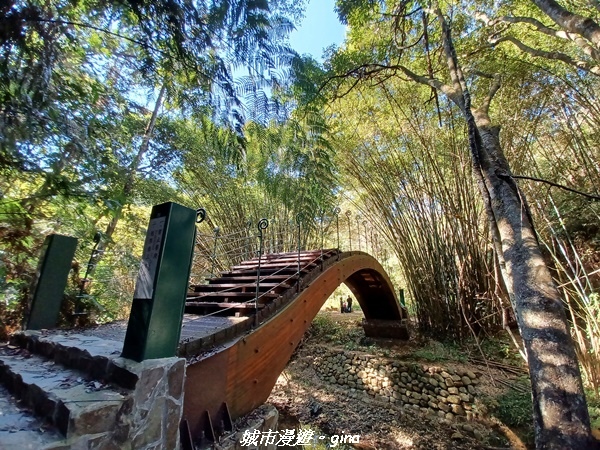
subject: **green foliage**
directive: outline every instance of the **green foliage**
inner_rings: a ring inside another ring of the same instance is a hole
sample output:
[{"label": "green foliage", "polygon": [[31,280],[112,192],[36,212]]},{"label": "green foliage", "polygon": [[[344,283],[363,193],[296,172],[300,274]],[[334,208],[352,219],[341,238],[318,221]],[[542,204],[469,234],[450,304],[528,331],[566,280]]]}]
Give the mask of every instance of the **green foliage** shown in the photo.
[{"label": "green foliage", "polygon": [[413,357],[433,362],[454,361],[467,362],[467,356],[463,349],[459,347],[456,343],[450,342],[444,342],[444,343],[432,340],[429,340],[425,346],[421,347],[413,352]]},{"label": "green foliage", "polygon": [[525,380],[520,383],[523,388],[523,392],[510,389],[493,401],[490,412],[502,422],[515,431],[526,445],[532,445],[534,440],[533,421],[533,410],[531,394],[529,383]]},{"label": "green foliage", "polygon": [[327,315],[323,314],[318,314],[313,321],[309,330],[309,335],[321,339],[321,338],[332,341],[341,339],[344,333],[344,327]]},{"label": "green foliage", "polygon": [[471,351],[478,353],[480,347],[487,359],[488,359],[519,367],[522,367],[525,363],[514,344],[503,331],[497,335],[491,337],[487,337],[479,340],[479,348],[473,341],[470,345],[473,350]]},{"label": "green foliage", "polygon": [[347,350],[356,350],[361,346],[361,342],[364,338],[364,332],[362,328],[357,326],[355,322],[337,322],[325,312],[316,316],[307,332],[308,338],[314,338],[320,341],[328,342],[337,345],[342,345]]},{"label": "green foliage", "polygon": [[591,425],[592,429],[600,429],[600,398],[591,390],[586,390],[586,396],[588,408],[590,416]]}]

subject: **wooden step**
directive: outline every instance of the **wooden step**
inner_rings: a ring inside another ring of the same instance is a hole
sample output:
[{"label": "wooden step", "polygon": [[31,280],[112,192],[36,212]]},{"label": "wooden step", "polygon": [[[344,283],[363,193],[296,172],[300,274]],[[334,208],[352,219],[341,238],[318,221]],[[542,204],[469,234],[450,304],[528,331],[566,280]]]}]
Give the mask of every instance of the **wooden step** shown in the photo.
[{"label": "wooden step", "polygon": [[[298,263],[298,257],[294,258],[290,258],[270,259],[261,259],[261,265],[266,264],[297,265]],[[320,260],[319,256],[315,257],[308,257],[300,258],[300,263],[303,264]],[[258,266],[258,259],[253,259],[255,260],[250,260],[239,263],[239,266]]]},{"label": "wooden step", "polygon": [[[187,296],[186,303],[191,301],[214,302],[221,302],[225,299],[232,299],[232,301],[247,299],[249,300],[255,297],[255,292],[215,292],[211,293],[207,293],[198,295],[193,294]],[[267,293],[259,293],[259,301],[266,302],[275,298],[279,297],[279,294],[267,292]]]},{"label": "wooden step", "polygon": [[[255,292],[257,284],[255,283],[221,283],[219,284],[213,284],[197,285],[193,286],[193,292],[217,292],[220,290],[226,290],[229,292],[250,291]],[[289,288],[291,285],[284,283],[270,283],[260,283],[259,287],[261,291],[270,290],[276,288],[284,290]]]},{"label": "wooden step", "polygon": [[[269,275],[273,274],[278,275],[292,275],[297,273],[297,267],[291,267],[281,268],[261,267],[260,273],[262,278],[263,275]],[[221,278],[227,276],[231,274],[235,276],[239,275],[243,275],[247,276],[252,274],[256,277],[257,272],[257,268],[248,268],[246,269],[233,270],[229,272],[221,274]],[[300,272],[302,273],[306,273],[310,270],[302,268]]]},{"label": "wooden step", "polygon": [[[255,282],[257,278],[256,275],[241,275],[230,273],[226,273],[217,278],[207,279],[209,282],[209,284],[215,284],[239,282],[242,283]],[[290,274],[275,275],[271,275],[265,274],[264,277],[262,273],[260,279],[261,283],[280,280],[285,281],[295,281],[297,277],[296,274],[288,275]]]},{"label": "wooden step", "polygon": [[[296,271],[298,270],[298,264],[280,263],[266,263],[261,265],[261,272],[266,269],[292,269]],[[258,266],[254,265],[236,265],[231,268],[231,271],[258,270]],[[308,263],[301,263],[300,268],[301,270],[305,270],[308,268],[313,268],[319,265],[321,262],[310,262]]]},{"label": "wooden step", "polygon": [[215,303],[217,302],[206,302],[192,301],[190,302],[186,302],[186,310],[188,306],[192,308],[197,307],[213,309],[220,309],[218,308],[227,309],[250,309],[252,310],[265,308],[265,304],[260,304],[256,305],[253,303],[227,302]]}]

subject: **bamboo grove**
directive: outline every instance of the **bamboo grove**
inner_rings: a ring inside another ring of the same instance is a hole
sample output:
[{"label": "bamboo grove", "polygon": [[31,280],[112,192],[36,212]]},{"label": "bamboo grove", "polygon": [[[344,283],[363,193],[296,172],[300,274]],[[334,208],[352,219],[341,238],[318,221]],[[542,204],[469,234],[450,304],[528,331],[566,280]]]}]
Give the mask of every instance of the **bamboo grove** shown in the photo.
[{"label": "bamboo grove", "polygon": [[[600,206],[600,108],[599,104],[600,12],[595,2],[578,2],[567,9],[554,1],[466,2],[409,2],[369,0],[337,0],[337,13],[347,26],[346,42],[328,51],[323,65],[288,48],[287,35],[299,21],[304,3],[281,1],[198,2],[194,10],[182,2],[126,2],[110,5],[94,2],[9,2],[2,12],[0,40],[0,335],[18,328],[25,310],[41,245],[48,232],[64,233],[80,238],[62,319],[73,324],[73,311],[90,311],[85,320],[98,322],[122,318],[128,312],[149,209],[154,204],[168,200],[208,211],[198,233],[255,237],[250,224],[269,217],[272,249],[295,249],[299,221],[302,247],[336,247],[374,252],[405,292],[417,329],[440,340],[464,340],[508,332],[516,342],[518,313],[499,234],[503,220],[489,221],[494,198],[481,194],[483,185],[492,186],[476,153],[497,137],[498,183],[509,182],[525,222],[531,222],[535,240],[560,295],[586,385],[600,388],[600,310]],[[232,265],[237,247],[223,244],[221,260],[198,263],[198,276]],[[234,75],[241,68],[249,69],[250,76]],[[210,240],[200,245],[210,254]]]}]

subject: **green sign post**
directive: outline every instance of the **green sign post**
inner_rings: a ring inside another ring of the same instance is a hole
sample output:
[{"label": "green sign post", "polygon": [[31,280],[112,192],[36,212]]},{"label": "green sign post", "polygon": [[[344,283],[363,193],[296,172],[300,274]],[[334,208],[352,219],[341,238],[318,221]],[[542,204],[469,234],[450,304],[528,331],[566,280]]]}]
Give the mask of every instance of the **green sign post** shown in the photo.
[{"label": "green sign post", "polygon": [[122,356],[139,362],[148,359],[170,357],[175,356],[179,340],[195,240],[196,211],[172,202],[153,206],[146,236],[141,264],[138,276],[123,349]]},{"label": "green sign post", "polygon": [[42,256],[38,267],[37,278],[26,328],[31,330],[50,329],[56,326],[72,262],[77,244],[77,238],[55,234],[51,234],[46,237],[42,250]]}]

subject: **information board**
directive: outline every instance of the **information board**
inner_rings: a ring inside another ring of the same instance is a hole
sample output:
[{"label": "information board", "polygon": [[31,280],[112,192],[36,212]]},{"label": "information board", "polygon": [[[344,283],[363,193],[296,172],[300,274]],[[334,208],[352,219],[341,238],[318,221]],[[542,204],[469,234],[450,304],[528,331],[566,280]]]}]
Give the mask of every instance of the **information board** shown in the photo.
[{"label": "information board", "polygon": [[144,249],[135,289],[134,298],[143,299],[149,299],[153,297],[154,282],[160,251],[160,246],[164,235],[166,218],[165,216],[157,218],[151,219],[149,225],[144,245]]}]

